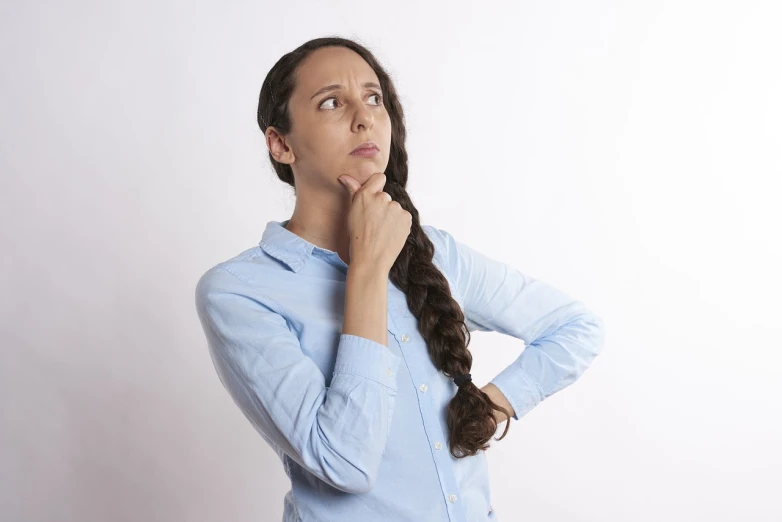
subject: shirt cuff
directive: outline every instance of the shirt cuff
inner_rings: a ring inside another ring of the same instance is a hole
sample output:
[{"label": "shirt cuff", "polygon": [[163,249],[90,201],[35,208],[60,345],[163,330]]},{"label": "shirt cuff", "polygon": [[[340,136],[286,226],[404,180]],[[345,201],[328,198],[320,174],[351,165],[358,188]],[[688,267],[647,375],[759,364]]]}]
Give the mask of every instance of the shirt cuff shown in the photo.
[{"label": "shirt cuff", "polygon": [[334,373],[344,373],[357,375],[380,383],[390,388],[397,389],[396,373],[402,358],[393,353],[387,346],[364,337],[342,333],[340,337],[338,351],[335,362]]},{"label": "shirt cuff", "polygon": [[514,362],[498,374],[491,382],[503,393],[514,410],[513,420],[517,420],[535,407],[544,399],[538,385],[534,381],[518,363]]}]

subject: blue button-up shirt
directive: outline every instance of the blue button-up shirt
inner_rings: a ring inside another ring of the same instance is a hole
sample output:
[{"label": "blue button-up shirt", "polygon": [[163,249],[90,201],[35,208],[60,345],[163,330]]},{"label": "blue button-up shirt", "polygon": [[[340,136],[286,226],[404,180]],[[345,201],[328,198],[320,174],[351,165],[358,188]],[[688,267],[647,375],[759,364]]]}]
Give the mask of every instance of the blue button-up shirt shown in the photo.
[{"label": "blue button-up shirt", "polygon": [[[458,460],[449,454],[446,424],[447,406],[457,390],[456,383],[434,367],[403,293],[389,280],[388,347],[363,337],[342,333],[347,265],[334,251],[320,248],[284,228],[288,222],[269,221],[259,244],[211,268],[199,279],[195,293],[197,311],[205,333],[211,357],[221,382],[242,412],[280,458],[292,487],[284,497],[283,522],[481,522],[500,519],[492,508],[485,452]],[[505,263],[489,258],[460,242],[442,228],[422,226],[435,247],[434,263],[447,279],[453,296],[464,311],[469,331],[494,331],[524,340],[525,347],[518,358],[491,380],[513,405],[515,421],[552,394],[574,382],[586,370],[603,346],[603,322],[580,302]]]}]

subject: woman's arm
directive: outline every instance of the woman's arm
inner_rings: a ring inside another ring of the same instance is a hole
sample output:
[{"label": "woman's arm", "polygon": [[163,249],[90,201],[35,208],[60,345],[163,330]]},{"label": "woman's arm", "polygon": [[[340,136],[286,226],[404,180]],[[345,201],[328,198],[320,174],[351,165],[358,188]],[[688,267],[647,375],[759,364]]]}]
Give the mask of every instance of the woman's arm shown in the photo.
[{"label": "woman's arm", "polygon": [[[402,359],[380,342],[348,332],[369,333],[377,339],[377,329],[349,330],[339,336],[335,364],[329,388],[319,367],[302,351],[298,337],[288,328],[285,312],[276,302],[219,265],[211,269],[200,278],[195,291],[196,308],[206,336],[213,363],[223,385],[249,421],[267,441],[323,481],[340,490],[353,493],[363,493],[373,489],[388,436],[397,390],[396,370]],[[359,296],[351,305],[364,304],[369,308],[378,306],[367,302],[382,298],[377,287],[371,299],[360,296],[362,283],[372,284],[367,280],[359,278],[351,281],[351,296]],[[323,343],[335,343],[336,339],[328,338]],[[352,317],[359,322],[370,317]]]},{"label": "woman's arm", "polygon": [[384,270],[356,263],[351,263],[348,268],[346,279],[345,309],[343,327],[343,332],[373,340],[377,343],[388,346],[387,324],[388,304],[388,281],[389,273]]},{"label": "woman's arm", "polygon": [[466,324],[470,330],[494,331],[523,340],[526,346],[518,358],[491,380],[491,393],[498,393],[495,402],[512,405],[514,421],[525,414],[546,398],[576,381],[586,370],[601,351],[604,343],[604,325],[602,320],[582,303],[555,287],[520,271],[513,266],[488,257],[458,241],[447,231],[427,225],[423,227],[436,246],[435,255],[451,284],[453,295],[462,301]]}]

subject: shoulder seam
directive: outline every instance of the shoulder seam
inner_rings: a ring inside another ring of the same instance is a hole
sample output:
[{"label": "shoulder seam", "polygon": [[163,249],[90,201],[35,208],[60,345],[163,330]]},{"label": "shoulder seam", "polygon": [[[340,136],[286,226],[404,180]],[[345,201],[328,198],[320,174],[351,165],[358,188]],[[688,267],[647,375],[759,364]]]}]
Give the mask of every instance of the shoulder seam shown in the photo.
[{"label": "shoulder seam", "polygon": [[442,251],[444,247],[439,238],[439,230],[435,227],[431,225],[427,224],[428,225],[422,225],[422,229],[431,229],[433,233],[426,235],[432,241],[435,246],[434,253],[434,257],[438,258],[443,266],[445,265],[443,256],[442,255]]},{"label": "shoulder seam", "polygon": [[438,268],[446,279],[453,299],[460,303],[463,301],[462,297],[459,292],[456,281],[452,279],[452,275],[447,272],[448,265],[445,254],[445,244],[440,239],[440,234],[445,231],[434,226],[430,225],[422,225],[422,228],[427,227],[431,228],[433,230],[432,234],[428,236],[435,246],[434,258],[438,258],[440,266]]},{"label": "shoulder seam", "polygon": [[231,270],[224,264],[216,265],[216,268],[221,269],[231,275],[244,285],[258,294],[268,301],[271,308],[277,313],[286,319],[286,323],[290,329],[288,318],[290,315],[286,308],[277,301],[243,279],[237,274]]}]

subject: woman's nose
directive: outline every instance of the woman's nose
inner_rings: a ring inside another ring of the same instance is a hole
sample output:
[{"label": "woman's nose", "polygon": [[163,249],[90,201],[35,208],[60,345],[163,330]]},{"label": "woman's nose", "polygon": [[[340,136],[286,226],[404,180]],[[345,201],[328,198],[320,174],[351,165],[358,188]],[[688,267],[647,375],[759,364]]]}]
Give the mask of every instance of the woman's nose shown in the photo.
[{"label": "woman's nose", "polygon": [[362,103],[357,106],[356,113],[353,120],[353,130],[357,131],[360,125],[367,129],[371,128],[374,122],[374,116],[372,112]]}]

